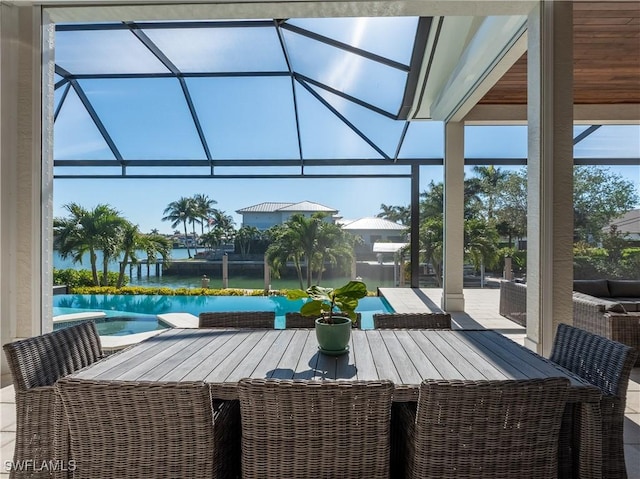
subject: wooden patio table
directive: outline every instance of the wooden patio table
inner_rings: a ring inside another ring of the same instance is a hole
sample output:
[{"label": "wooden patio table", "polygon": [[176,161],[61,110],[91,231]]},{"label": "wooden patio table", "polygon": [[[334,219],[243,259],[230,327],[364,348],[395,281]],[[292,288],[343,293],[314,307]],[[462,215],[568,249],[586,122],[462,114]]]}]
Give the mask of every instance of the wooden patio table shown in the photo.
[{"label": "wooden patio table", "polygon": [[[237,384],[241,378],[319,379],[332,380],[338,379],[363,380],[389,379],[395,383],[394,402],[416,401],[422,379],[452,379],[489,380],[566,377],[570,380],[569,402],[589,407],[598,420],[600,389],[493,330],[417,330],[411,329],[353,330],[348,353],[340,356],[329,356],[318,352],[314,329],[170,329],[132,347],[110,356],[72,375],[76,378],[137,381],[203,381],[211,385],[214,397],[227,400],[238,399]],[[579,460],[590,462],[579,467],[591,477],[600,477],[601,456],[590,453],[581,455]],[[600,422],[590,421],[592,430],[584,432],[597,441],[601,435]]]}]

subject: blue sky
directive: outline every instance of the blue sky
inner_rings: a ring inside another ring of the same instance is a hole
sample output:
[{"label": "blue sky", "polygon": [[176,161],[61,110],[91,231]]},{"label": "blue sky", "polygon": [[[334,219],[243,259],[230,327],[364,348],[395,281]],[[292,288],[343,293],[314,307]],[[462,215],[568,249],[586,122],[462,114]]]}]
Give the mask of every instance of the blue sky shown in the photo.
[{"label": "blue sky", "polygon": [[[295,28],[303,28],[400,63],[409,64],[418,18],[389,18],[295,19],[286,21],[293,27],[280,29],[293,71],[313,81],[291,79],[274,26],[241,28],[159,29],[141,27],[147,36],[181,72],[275,72],[280,76],[186,77],[183,85],[174,77],[160,78],[152,75],[170,71],[128,30],[57,31],[56,38],[56,63],[73,75],[141,73],[145,78],[79,78],[76,84],[99,118],[124,160],[205,160],[207,155],[184,95],[187,88],[212,159],[300,159],[353,158],[380,159],[380,167],[340,167],[340,173],[365,174],[379,173],[410,174],[409,166],[382,166],[395,156],[405,123],[372,111],[377,108],[394,115],[398,111],[407,76],[407,72],[296,33]],[[377,215],[381,204],[405,205],[409,203],[410,178],[278,179],[54,179],[54,216],[65,216],[64,204],[75,202],[89,208],[101,203],[112,205],[144,232],[155,228],[164,233],[173,232],[169,223],[161,221],[165,206],[181,197],[205,194],[217,201],[218,208],[235,218],[237,228],[242,224],[237,209],[268,201],[289,202],[314,201],[339,210],[345,220]],[[55,167],[54,174],[121,174],[114,155],[76,90],[67,83],[55,91],[54,160],[111,160],[115,166]],[[527,154],[526,126],[474,127],[465,130],[465,157],[470,158],[525,158]],[[640,125],[630,126],[604,126],[576,145],[575,158],[640,158]],[[436,122],[411,122],[399,153],[399,158],[443,158],[443,124]],[[208,167],[127,167],[128,174],[209,174]],[[216,167],[217,174],[299,174],[299,168]],[[611,167],[611,171],[633,182],[640,191],[640,166]],[[421,192],[432,181],[442,181],[442,167],[421,167]],[[374,106],[369,109],[330,92],[332,88]],[[324,168],[306,167],[306,174],[332,173]],[[586,129],[587,125],[574,128],[574,137]],[[324,83],[330,89],[322,89],[312,82]],[[369,138],[379,149],[372,147],[362,136]]]},{"label": "blue sky", "polygon": [[[216,207],[233,217],[237,227],[241,227],[241,216],[234,212],[239,209],[267,201],[286,202],[313,201],[337,209],[346,220],[379,214],[381,204],[394,205],[408,205],[410,200],[410,182],[409,178],[277,179],[54,179],[54,216],[65,216],[63,205],[74,201],[88,208],[101,203],[109,204],[117,209],[145,233],[157,228],[162,234],[174,231],[168,222],[161,221],[164,209],[170,202],[182,197],[202,193],[217,201]],[[466,127],[465,156],[478,158],[521,158],[526,156],[526,126]],[[576,158],[600,158],[607,157],[640,158],[640,126],[604,126],[576,145],[574,152]],[[424,156],[443,156],[442,126],[434,124],[420,129],[421,138],[407,139],[409,154],[418,156],[421,148],[425,151]],[[612,174],[620,175],[634,184],[640,195],[640,165],[607,167]],[[442,181],[442,166],[422,166],[421,171],[421,191],[425,190],[431,180]],[[392,167],[386,171],[409,173],[408,167]],[[252,168],[244,173],[271,172],[268,167],[260,169]],[[587,128],[578,125],[574,130],[575,136]],[[363,173],[374,171],[370,168],[354,169]],[[518,169],[523,167],[500,167],[504,169]],[[471,175],[471,167],[467,167],[467,174]]]}]

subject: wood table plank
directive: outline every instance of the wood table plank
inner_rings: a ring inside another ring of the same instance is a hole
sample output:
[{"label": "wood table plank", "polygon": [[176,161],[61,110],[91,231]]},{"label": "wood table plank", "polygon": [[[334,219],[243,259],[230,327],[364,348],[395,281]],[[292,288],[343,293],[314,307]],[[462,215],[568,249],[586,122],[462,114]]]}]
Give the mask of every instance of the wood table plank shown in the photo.
[{"label": "wood table plank", "polygon": [[310,332],[309,330],[301,329],[296,329],[292,338],[276,366],[270,373],[270,377],[276,379],[293,379],[297,365],[299,363]]},{"label": "wood table plank", "polygon": [[506,380],[508,376],[499,365],[492,361],[491,357],[475,343],[472,341],[465,341],[466,334],[449,334],[444,338],[448,343],[471,363],[477,371],[481,373],[484,379],[491,380]]},{"label": "wood table plank", "polygon": [[266,330],[248,330],[240,330],[239,334],[243,336],[242,342],[221,361],[204,379],[205,382],[218,383],[226,382],[227,377],[250,352],[268,331]]},{"label": "wood table plank", "polygon": [[154,367],[159,362],[167,358],[185,348],[190,342],[196,330],[189,330],[188,333],[172,336],[166,336],[160,335],[149,339],[152,346],[129,360],[121,363],[95,376],[94,379],[105,380],[113,380],[118,379],[136,381],[138,377]]},{"label": "wood table plank", "polygon": [[366,334],[373,357],[373,359],[378,375],[378,379],[388,379],[396,383],[401,383],[401,378],[397,370],[389,352],[386,347],[379,330],[367,330]]},{"label": "wood table plank", "polygon": [[147,339],[141,342],[116,353],[107,356],[101,360],[93,364],[89,368],[85,368],[75,373],[74,377],[85,379],[93,379],[100,374],[120,364],[129,362],[149,349],[155,346],[161,336],[164,341],[173,336],[179,335],[181,330],[173,329],[169,329],[156,336]]},{"label": "wood table plank", "polygon": [[359,380],[375,380],[379,378],[373,359],[373,355],[370,348],[365,331],[361,330],[353,330],[352,332],[351,341],[352,347],[349,353],[349,356],[352,360],[356,370],[356,378]]},{"label": "wood table plank", "polygon": [[317,340],[314,332],[312,331],[307,335],[301,355],[298,362],[293,369],[294,373],[292,378],[296,379],[304,379],[308,380],[314,378],[316,374],[316,370],[319,354]]},{"label": "wood table plank", "polygon": [[421,376],[414,366],[413,362],[400,342],[396,335],[396,330],[389,329],[385,330],[380,330],[381,337],[392,359],[396,370],[400,376],[400,380],[399,384],[419,384],[421,381]]},{"label": "wood table plank", "polygon": [[228,331],[210,329],[206,330],[201,330],[200,336],[209,340],[200,349],[187,358],[182,358],[182,362],[176,365],[173,369],[165,371],[165,375],[161,377],[161,381],[179,381],[200,380],[208,374],[213,366],[235,348],[242,341],[242,336],[239,336],[237,331]]},{"label": "wood table plank", "polygon": [[[581,401],[583,399],[590,401],[598,401],[601,395],[600,390],[575,374],[526,348],[510,340],[503,340],[501,336],[496,331],[491,335],[487,335],[486,339],[490,341],[504,352],[518,358],[518,365],[525,365],[533,371],[537,371],[537,376],[530,377],[551,377],[566,376],[570,381],[571,385],[568,400],[571,402]],[[581,388],[583,391],[576,391],[576,388]]]},{"label": "wood table plank", "polygon": [[431,334],[429,334],[428,339],[458,372],[464,379],[471,380],[480,380],[485,379],[485,376],[479,371],[473,365],[460,351],[453,347],[446,339],[446,338],[455,334],[450,331],[435,331]]},{"label": "wood table plank", "polygon": [[191,359],[186,359],[180,367],[173,371],[168,372],[162,379],[166,381],[174,380],[191,381],[199,381],[204,379],[211,371],[214,368],[229,355],[232,354],[245,338],[247,332],[239,331],[210,330],[209,334],[211,341],[198,352],[193,355]]},{"label": "wood table plank", "polygon": [[354,348],[353,333],[350,338],[349,345],[349,353],[336,357],[336,371],[335,375],[336,379],[344,379],[357,380],[357,369],[355,365],[355,361],[353,353]]},{"label": "wood table plank", "polygon": [[424,379],[440,379],[442,376],[432,363],[429,358],[419,346],[414,339],[415,331],[400,330],[396,330],[395,335],[411,359],[416,370],[420,376],[420,382]]},{"label": "wood table plank", "polygon": [[273,343],[269,352],[265,354],[260,362],[250,376],[256,378],[269,378],[281,360],[294,336],[294,329],[285,329],[280,331],[277,338]]},{"label": "wood table plank", "polygon": [[[180,371],[184,371],[185,374],[192,370],[195,365],[199,364],[198,357],[204,358],[211,354],[212,350],[227,341],[232,336],[228,334],[224,335],[220,334],[215,336],[202,330],[196,336],[193,341],[178,353],[171,356],[164,361],[160,362],[154,367],[145,373],[139,376],[137,380],[144,381],[158,381],[162,380],[167,381],[166,377],[169,370],[178,376]],[[182,377],[177,378],[182,380]]]},{"label": "wood table plank", "polygon": [[236,367],[230,373],[226,378],[224,382],[237,382],[241,379],[247,377],[260,377],[253,374],[257,367],[271,350],[270,360],[275,360],[282,350],[272,349],[281,332],[277,331],[272,334],[265,334],[260,338],[252,349],[244,356]]},{"label": "wood table plank", "polygon": [[454,379],[464,379],[464,376],[451,363],[448,358],[443,355],[443,353],[438,350],[437,345],[433,344],[429,339],[429,337],[438,331],[432,330],[427,332],[426,336],[422,330],[417,330],[412,332],[412,337],[422,351],[424,355],[428,357],[430,361],[438,372],[439,378]]}]

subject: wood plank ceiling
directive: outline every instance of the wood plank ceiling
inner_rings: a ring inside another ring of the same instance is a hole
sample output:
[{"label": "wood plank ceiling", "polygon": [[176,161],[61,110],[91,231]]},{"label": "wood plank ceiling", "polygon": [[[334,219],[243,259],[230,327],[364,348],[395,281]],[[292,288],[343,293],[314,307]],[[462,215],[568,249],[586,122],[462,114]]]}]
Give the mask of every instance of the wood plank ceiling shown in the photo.
[{"label": "wood plank ceiling", "polygon": [[[640,2],[634,1],[624,2],[574,2],[574,104],[640,104]],[[526,52],[482,99],[479,104],[527,104],[527,57]]]}]

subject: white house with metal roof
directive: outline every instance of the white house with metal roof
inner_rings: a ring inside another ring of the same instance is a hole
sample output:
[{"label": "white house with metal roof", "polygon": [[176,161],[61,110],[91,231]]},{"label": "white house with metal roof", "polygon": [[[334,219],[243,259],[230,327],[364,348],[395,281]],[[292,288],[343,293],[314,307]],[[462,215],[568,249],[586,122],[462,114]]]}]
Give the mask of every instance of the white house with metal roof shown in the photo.
[{"label": "white house with metal roof", "polygon": [[235,211],[243,217],[242,226],[252,226],[261,230],[265,230],[275,225],[285,223],[293,214],[301,214],[308,218],[316,213],[322,212],[328,214],[324,221],[331,222],[335,222],[338,210],[314,202],[306,201],[296,203],[284,202],[265,202],[261,203],[237,210]]},{"label": "white house with metal roof", "polygon": [[365,245],[369,251],[372,251],[373,246],[376,242],[395,243],[402,243],[406,241],[406,236],[407,226],[402,225],[379,217],[364,217],[357,220],[342,222],[344,230],[354,235],[360,236],[363,240]]}]

